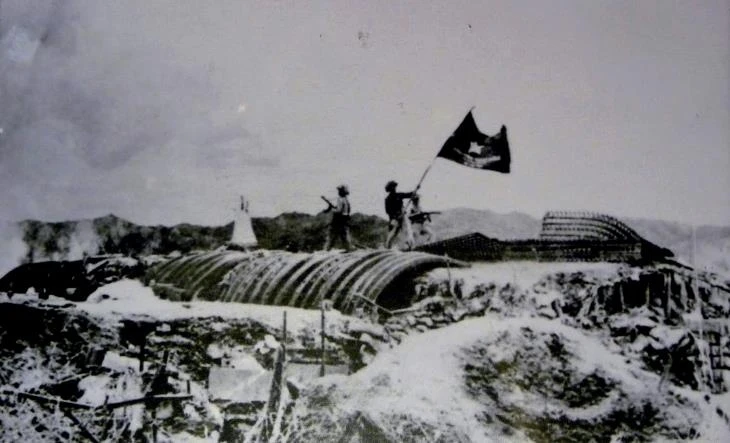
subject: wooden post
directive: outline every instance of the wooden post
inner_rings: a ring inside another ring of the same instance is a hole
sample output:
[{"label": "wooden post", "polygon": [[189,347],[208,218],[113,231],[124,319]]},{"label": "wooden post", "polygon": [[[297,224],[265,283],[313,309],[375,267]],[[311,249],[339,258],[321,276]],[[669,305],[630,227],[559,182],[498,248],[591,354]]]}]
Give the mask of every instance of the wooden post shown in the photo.
[{"label": "wooden post", "polygon": [[169,350],[167,349],[166,348],[163,352],[163,364],[161,370],[161,372],[164,376],[166,373],[166,368],[169,358]]},{"label": "wooden post", "polygon": [[452,279],[450,266],[449,257],[445,252],[444,256],[447,269],[448,284],[448,288],[449,294],[452,298],[455,298],[453,293],[452,286]]},{"label": "wooden post", "polygon": [[[625,307],[625,303],[623,289],[621,282],[617,282],[616,285],[618,292],[621,308],[621,312],[625,312],[626,311]],[[647,293],[648,294],[649,294],[650,288],[650,282],[648,282],[647,285]],[[650,297],[647,295],[647,300]]]},{"label": "wooden post", "polygon": [[277,358],[275,364],[271,387],[270,388],[269,399],[266,406],[263,427],[261,436],[263,441],[268,441],[274,431],[275,415],[278,411],[281,398],[281,392],[283,376],[283,349],[279,349],[277,352]]},{"label": "wooden post", "polygon": [[55,409],[51,408],[48,403],[55,404],[57,408],[79,428],[82,434],[90,441],[94,443],[98,443],[100,442],[68,408],[71,407],[81,409],[94,409],[92,406],[39,395],[22,392],[5,391],[8,393],[14,393],[21,399],[29,399],[37,402],[39,406],[55,414]]},{"label": "wooden post", "polygon": [[78,426],[84,436],[90,441],[94,443],[101,443],[95,437],[74,414],[70,411],[62,408],[61,410],[63,414],[71,420],[74,424]]},{"label": "wooden post", "polygon": [[156,411],[157,407],[156,403],[152,405],[152,442],[155,443],[157,442],[157,416]]},{"label": "wooden post", "polygon": [[287,315],[286,311],[283,311],[283,323],[282,342],[283,360],[286,361],[286,352],[287,330]]},{"label": "wooden post", "polygon": [[140,341],[139,364],[139,372],[141,373],[143,372],[144,364],[145,353],[146,335],[142,334]]},{"label": "wooden post", "polygon": [[[161,366],[158,370],[157,374],[155,374],[155,378],[152,383],[152,394],[155,395],[159,394],[158,389],[167,385],[166,367],[169,359],[169,350],[165,349],[163,353],[163,361]],[[157,443],[158,426],[157,421],[157,408],[159,404],[157,401],[153,401],[150,406],[152,407],[151,416],[152,414],[152,442]]]},{"label": "wooden post", "polygon": [[325,306],[323,301],[320,306],[321,312],[321,356],[320,377],[325,376]]}]

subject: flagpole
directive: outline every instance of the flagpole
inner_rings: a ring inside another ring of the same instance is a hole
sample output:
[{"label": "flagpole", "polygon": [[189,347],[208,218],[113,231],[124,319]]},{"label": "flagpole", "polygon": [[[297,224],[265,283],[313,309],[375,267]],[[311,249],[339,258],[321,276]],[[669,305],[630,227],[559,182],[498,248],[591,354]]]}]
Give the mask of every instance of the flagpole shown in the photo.
[{"label": "flagpole", "polygon": [[[435,162],[443,148],[443,144],[436,153],[429,164],[424,171],[419,180],[413,192],[411,193],[415,194],[419,191],[422,184],[426,176]],[[412,196],[407,202],[403,210],[403,223],[406,224],[406,223],[410,226],[409,213],[410,208],[413,202]],[[449,138],[454,134],[461,124],[461,122],[454,130]],[[467,115],[472,112],[475,107],[473,105],[467,113]],[[410,228],[411,227],[406,228],[410,231]]]},{"label": "flagpole", "polygon": [[[435,162],[435,161],[438,157],[438,155],[441,151],[442,147],[441,149],[440,147],[436,154],[433,158],[430,163],[426,168],[419,180],[414,192],[418,192],[426,176]],[[475,109],[475,106],[472,106],[467,113],[467,115]],[[452,130],[452,135],[456,130],[456,128],[453,132]]]},{"label": "flagpole", "polygon": [[420,188],[423,181],[438,157],[438,152],[433,158],[423,173],[416,187],[415,188],[414,192],[418,192]]}]

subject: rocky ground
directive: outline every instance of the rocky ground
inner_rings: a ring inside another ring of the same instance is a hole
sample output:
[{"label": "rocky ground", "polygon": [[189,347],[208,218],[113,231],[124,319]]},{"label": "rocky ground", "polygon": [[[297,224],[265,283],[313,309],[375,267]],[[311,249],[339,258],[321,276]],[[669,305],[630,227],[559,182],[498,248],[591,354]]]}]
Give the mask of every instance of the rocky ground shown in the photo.
[{"label": "rocky ground", "polygon": [[[421,278],[415,288],[421,301],[407,310],[390,314],[363,309],[357,318],[326,311],[326,376],[320,377],[320,311],[206,302],[176,303],[158,299],[136,280],[122,280],[97,290],[86,302],[72,303],[52,297],[44,302],[28,295],[0,296],[0,420],[2,441],[82,441],[90,439],[113,441],[249,441],[317,441],[730,441],[730,396],[724,392],[729,372],[710,363],[712,334],[717,333],[727,353],[729,294],[707,282],[696,283],[681,269],[664,266],[640,268],[614,264],[500,263],[464,269],[436,270]],[[287,348],[278,406],[273,409],[270,391],[282,342]],[[122,402],[156,394],[156,400],[118,406]],[[144,365],[140,368],[140,344],[144,343]],[[286,337],[282,326],[286,310]]]},{"label": "rocky ground", "polygon": [[[198,302],[191,304],[173,303],[158,299],[138,282],[127,280],[108,285],[92,295],[87,302],[74,304],[54,297],[42,302],[33,296],[18,295],[0,304],[0,356],[3,360],[0,376],[2,387],[0,441],[15,441],[29,436],[39,442],[77,437],[82,441],[81,428],[53,402],[39,402],[19,394],[28,393],[94,407],[85,409],[74,406],[67,408],[84,423],[84,428],[98,439],[143,441],[151,436],[153,425],[158,427],[158,440],[178,441],[199,438],[209,441],[238,441],[257,418],[268,397],[276,353],[282,342],[286,343],[291,366],[318,369],[320,351],[320,312],[287,309],[287,336],[283,336],[283,308]],[[336,312],[326,312],[326,356],[329,369],[347,373],[363,367],[359,338],[367,330],[372,344],[380,329],[358,319],[345,317]],[[110,410],[105,405],[155,393],[189,398],[159,402],[158,406],[141,404]],[[140,369],[140,350],[144,342],[144,366]],[[232,379],[249,379],[243,388]],[[299,382],[296,374],[292,374],[292,390]]]}]

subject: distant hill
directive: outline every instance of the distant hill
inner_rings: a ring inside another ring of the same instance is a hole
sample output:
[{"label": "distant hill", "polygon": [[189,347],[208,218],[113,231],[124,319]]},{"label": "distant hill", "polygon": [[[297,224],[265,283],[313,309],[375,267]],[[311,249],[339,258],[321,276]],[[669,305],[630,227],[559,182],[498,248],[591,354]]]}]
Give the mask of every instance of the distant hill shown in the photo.
[{"label": "distant hill", "polygon": [[[171,226],[142,226],[111,214],[100,218],[52,223],[33,220],[0,224],[0,275],[23,262],[53,259],[79,259],[85,254],[121,253],[129,255],[166,254],[176,251],[207,250],[222,246],[230,239],[234,223],[218,226],[201,226],[186,224]],[[502,239],[521,239],[538,237],[542,220],[523,213],[499,214],[491,211],[461,208],[449,210],[432,216],[435,239],[442,239],[478,231],[490,237]],[[324,244],[329,214],[284,213],[276,217],[253,218],[252,226],[262,248],[295,251],[312,251],[320,249]],[[680,223],[646,219],[623,219],[626,223],[648,240],[672,250],[680,260],[691,263],[691,226]],[[730,274],[730,226],[701,226],[696,229],[697,266]],[[387,222],[380,217],[355,213],[352,220],[352,237],[359,247],[378,247],[383,243],[387,233]]]},{"label": "distant hill", "polygon": [[[301,213],[285,213],[276,217],[270,218],[252,218],[252,226],[260,247],[267,249],[289,250],[294,252],[319,250],[324,246],[327,230],[331,215],[322,213],[315,216]],[[384,241],[387,234],[387,222],[377,216],[367,215],[357,213],[352,215],[351,224],[351,234],[354,242],[360,247],[374,248],[380,246]]]},{"label": "distant hill", "polygon": [[479,210],[464,208],[446,210],[440,214],[432,215],[432,228],[437,239],[444,239],[474,232],[480,232],[486,236],[501,239],[518,239],[533,238],[538,237],[542,221],[524,213],[514,212],[507,214],[501,214],[487,210]]},{"label": "distant hill", "polygon": [[[641,235],[654,243],[667,247],[673,251],[677,257],[687,263],[691,263],[693,251],[692,242],[692,226],[680,223],[648,219],[634,219],[628,218],[623,220]],[[706,268],[730,274],[730,226],[696,226],[695,231],[696,265],[700,268]]]}]

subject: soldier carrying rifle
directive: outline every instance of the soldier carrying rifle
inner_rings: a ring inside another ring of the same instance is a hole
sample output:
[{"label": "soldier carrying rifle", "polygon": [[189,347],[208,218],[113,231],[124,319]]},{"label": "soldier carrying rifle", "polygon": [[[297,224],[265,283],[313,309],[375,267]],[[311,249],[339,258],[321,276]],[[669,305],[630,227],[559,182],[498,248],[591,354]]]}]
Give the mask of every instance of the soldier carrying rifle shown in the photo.
[{"label": "soldier carrying rifle", "polygon": [[433,238],[433,232],[430,226],[431,220],[431,214],[438,214],[438,211],[424,212],[420,206],[420,194],[414,193],[411,199],[411,204],[408,217],[413,228],[409,231],[411,236],[408,240],[411,248],[415,246],[414,233],[420,236],[424,236],[425,243],[429,243]]},{"label": "soldier carrying rifle", "polygon": [[333,204],[322,195],[322,199],[328,204],[328,208],[324,212],[333,212],[331,221],[326,235],[325,250],[330,250],[335,242],[338,240],[343,244],[346,251],[353,250],[349,227],[351,210],[349,201],[347,197],[349,194],[348,186],[343,184],[337,187],[338,195],[336,204]]}]

